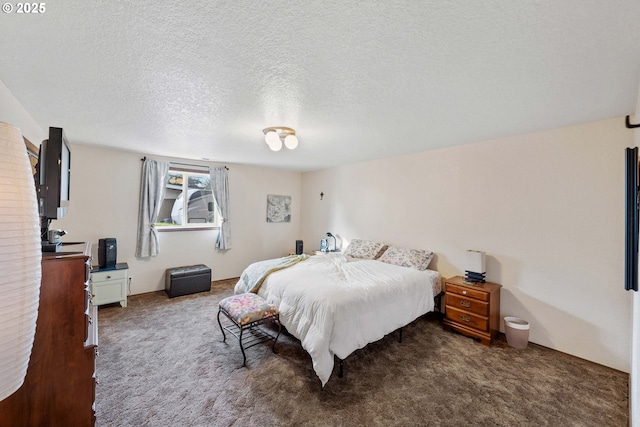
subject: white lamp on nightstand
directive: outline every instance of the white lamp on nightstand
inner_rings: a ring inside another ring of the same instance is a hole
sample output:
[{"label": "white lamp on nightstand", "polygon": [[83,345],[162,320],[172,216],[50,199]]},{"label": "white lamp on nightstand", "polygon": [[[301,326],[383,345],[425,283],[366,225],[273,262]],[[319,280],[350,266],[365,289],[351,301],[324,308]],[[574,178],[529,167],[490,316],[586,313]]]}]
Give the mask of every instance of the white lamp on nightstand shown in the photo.
[{"label": "white lamp on nightstand", "polygon": [[38,310],[41,274],[41,249],[40,226],[37,201],[34,182],[24,140],[19,129],[4,123],[0,123],[0,202],[0,290],[0,401],[11,395],[23,384],[29,362],[35,332]]},{"label": "white lamp on nightstand", "polygon": [[327,232],[326,235],[328,237],[333,238],[334,241],[333,250],[330,250],[330,252],[337,252],[337,242],[336,238],[331,232]]},{"label": "white lamp on nightstand", "polygon": [[467,250],[466,254],[465,277],[466,280],[472,282],[479,282],[484,283],[486,274],[485,256],[485,252],[472,250]]}]

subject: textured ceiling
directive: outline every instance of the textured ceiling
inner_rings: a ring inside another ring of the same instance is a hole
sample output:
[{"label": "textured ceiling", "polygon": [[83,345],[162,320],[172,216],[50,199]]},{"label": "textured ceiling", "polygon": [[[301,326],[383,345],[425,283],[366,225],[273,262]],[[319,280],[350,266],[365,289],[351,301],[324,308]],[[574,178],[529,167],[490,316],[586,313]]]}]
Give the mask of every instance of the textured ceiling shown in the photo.
[{"label": "textured ceiling", "polygon": [[[62,126],[72,143],[97,145],[184,158],[261,165],[304,171],[633,114],[640,76],[640,4],[639,0],[423,1],[254,1],[90,1],[47,1],[45,14],[1,14],[0,22],[0,79],[42,127]],[[260,130],[277,124],[295,128],[301,143],[296,150],[269,151]]]}]

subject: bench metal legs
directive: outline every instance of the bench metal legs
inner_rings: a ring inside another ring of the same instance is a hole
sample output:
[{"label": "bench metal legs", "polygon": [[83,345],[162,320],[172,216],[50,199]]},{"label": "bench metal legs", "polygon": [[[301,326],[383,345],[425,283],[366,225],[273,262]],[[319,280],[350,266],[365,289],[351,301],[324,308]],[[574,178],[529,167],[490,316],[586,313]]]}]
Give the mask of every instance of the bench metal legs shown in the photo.
[{"label": "bench metal legs", "polygon": [[[246,366],[246,356],[245,349],[249,348],[267,341],[273,340],[272,349],[273,353],[277,353],[276,348],[276,344],[282,329],[281,323],[279,321],[279,315],[270,316],[244,325],[240,325],[233,320],[223,308],[219,307],[217,318],[218,323],[223,336],[223,342],[226,342],[226,337],[225,330],[230,333],[238,339],[243,359],[242,367]],[[264,322],[269,320],[277,322],[278,328],[278,332],[275,336],[269,332],[259,327]],[[224,314],[233,324],[228,326],[223,326],[220,320],[220,314]],[[246,338],[245,331],[250,331],[249,338]]]},{"label": "bench metal legs", "polygon": [[221,323],[220,319],[220,315],[222,310],[220,308],[217,315],[217,320],[221,331],[223,335],[223,342],[227,341],[226,340],[226,335],[224,331],[224,329]]}]

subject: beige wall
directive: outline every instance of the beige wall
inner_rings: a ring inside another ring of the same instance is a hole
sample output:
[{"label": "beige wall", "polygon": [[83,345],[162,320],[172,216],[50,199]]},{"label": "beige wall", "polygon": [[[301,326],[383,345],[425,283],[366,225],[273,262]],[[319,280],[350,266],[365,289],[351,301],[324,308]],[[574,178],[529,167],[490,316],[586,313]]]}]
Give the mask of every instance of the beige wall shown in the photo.
[{"label": "beige wall", "polygon": [[[211,267],[214,280],[238,277],[244,268],[253,261],[283,256],[294,250],[295,240],[300,238],[300,212],[301,174],[242,165],[228,164],[230,192],[233,248],[225,253],[214,249],[217,231],[160,232],[160,255],[149,259],[138,259],[134,258],[142,154],[73,144],[70,140],[72,153],[71,198],[68,216],[59,220],[53,220],[51,227],[65,229],[69,234],[62,239],[68,241],[89,241],[94,243],[94,263],[97,263],[97,244],[99,238],[112,237],[117,238],[118,262],[128,262],[130,268],[131,290],[134,294],[164,289],[164,273],[167,268],[203,263]],[[290,223],[266,223],[266,204],[267,194],[291,195],[292,199],[292,219]],[[176,161],[201,164],[206,162],[194,162],[177,159]]]},{"label": "beige wall", "polygon": [[42,127],[38,125],[31,115],[26,111],[20,103],[7,88],[1,80],[0,82],[0,121],[14,126],[20,129],[24,137],[25,137],[35,145],[39,145],[42,140],[47,138],[48,134]]},{"label": "beige wall", "polygon": [[623,117],[578,126],[347,166],[302,174],[303,234],[306,247],[319,245],[320,238],[329,230],[345,239],[360,238],[379,240],[402,246],[433,250],[438,255],[433,267],[446,277],[464,273],[464,254],[467,249],[487,251],[487,279],[502,284],[501,314],[522,317],[531,323],[530,341],[625,371],[629,371],[631,301],[623,288],[623,192],[624,148],[633,144],[632,133],[624,127]]}]

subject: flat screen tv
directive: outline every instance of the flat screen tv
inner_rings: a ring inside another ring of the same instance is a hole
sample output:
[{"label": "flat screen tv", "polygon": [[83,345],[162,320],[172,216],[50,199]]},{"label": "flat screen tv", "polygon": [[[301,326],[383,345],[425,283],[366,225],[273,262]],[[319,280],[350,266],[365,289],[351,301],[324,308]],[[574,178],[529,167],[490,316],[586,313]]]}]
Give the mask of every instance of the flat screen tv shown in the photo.
[{"label": "flat screen tv", "polygon": [[53,219],[59,219],[66,216],[70,198],[70,175],[71,155],[68,142],[62,128],[49,127],[49,139],[42,141],[40,148],[36,171],[36,179],[38,194],[40,215],[43,222]]},{"label": "flat screen tv", "polygon": [[639,210],[638,197],[639,193],[638,170],[638,147],[626,148],[625,183],[625,290],[631,290],[638,291],[638,268],[639,222]]}]

